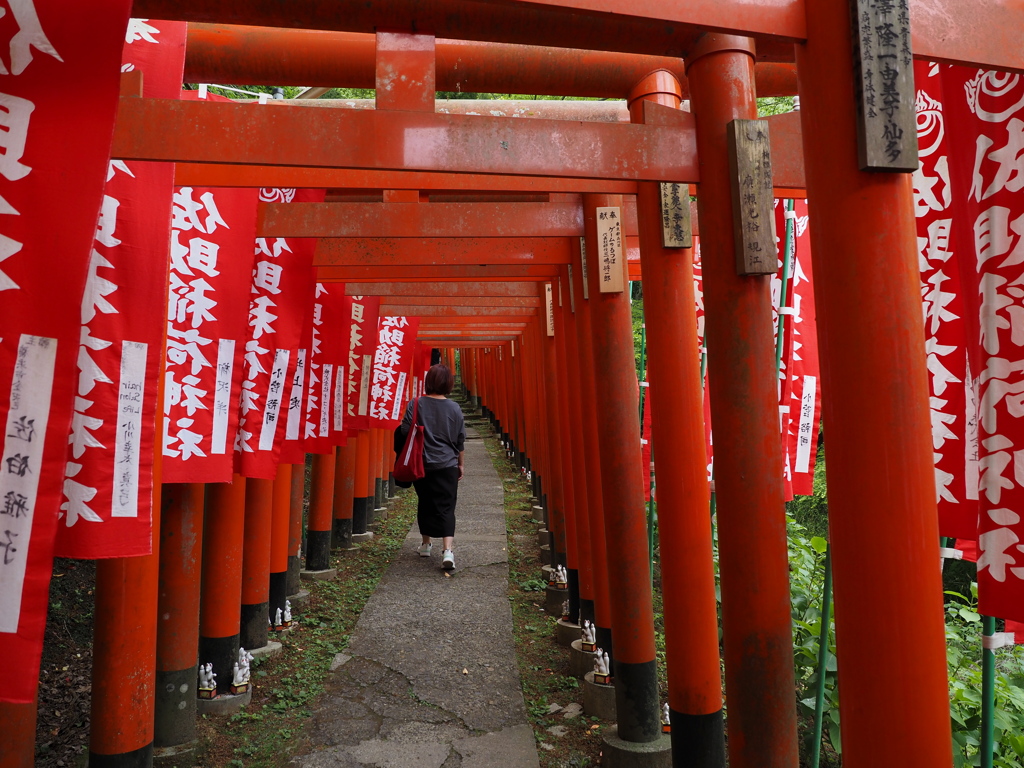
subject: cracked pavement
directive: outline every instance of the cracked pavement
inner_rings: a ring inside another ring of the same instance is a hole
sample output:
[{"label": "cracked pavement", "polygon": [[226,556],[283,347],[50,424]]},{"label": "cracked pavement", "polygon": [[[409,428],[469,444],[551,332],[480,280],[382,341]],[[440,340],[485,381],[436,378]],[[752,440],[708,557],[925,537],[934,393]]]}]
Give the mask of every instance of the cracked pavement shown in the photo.
[{"label": "cracked pavement", "polygon": [[366,606],[354,630],[346,654],[340,655],[326,685],[326,692],[315,709],[309,739],[318,750],[293,759],[292,765],[303,768],[539,768],[535,739],[526,714],[512,636],[512,619],[506,592],[508,569],[502,483],[481,441],[467,425],[466,470],[459,489],[455,547],[456,571],[449,579],[441,569],[441,543],[436,541],[431,558],[418,557],[419,532],[415,525]]}]

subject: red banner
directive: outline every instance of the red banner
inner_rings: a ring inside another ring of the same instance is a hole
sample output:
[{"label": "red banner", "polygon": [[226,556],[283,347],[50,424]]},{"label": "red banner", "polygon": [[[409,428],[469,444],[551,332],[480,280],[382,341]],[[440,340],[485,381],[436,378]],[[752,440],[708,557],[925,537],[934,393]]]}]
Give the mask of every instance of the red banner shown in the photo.
[{"label": "red banner", "polygon": [[366,430],[371,427],[369,407],[372,371],[377,335],[380,298],[375,296],[350,296],[346,301],[349,321],[348,356],[346,370],[346,392],[344,426],[346,430]]},{"label": "red banner", "polygon": [[[257,238],[248,321],[249,330],[245,348],[238,433],[235,443],[237,473],[249,477],[271,479],[275,476],[285,430],[277,428],[282,420],[288,421],[289,382],[294,374],[306,308],[311,304],[314,292],[312,259],[316,240],[311,238]],[[264,202],[323,202],[324,190],[262,189],[258,198]]]},{"label": "red banner", "polygon": [[396,429],[404,416],[404,407],[408,400],[408,385],[412,366],[417,333],[420,321],[418,317],[382,316],[379,324],[377,346],[374,355],[369,401],[370,427],[392,430]]},{"label": "red banner", "polygon": [[80,310],[107,170],[119,89],[119,69],[130,5],[126,0],[96,5],[55,0],[36,4],[28,0],[10,4],[0,23],[0,84],[0,340],[0,443],[0,652],[6,671],[0,701],[33,703],[37,683],[56,530],[72,412],[77,385],[76,364],[82,322]]},{"label": "red banner", "polygon": [[[1024,621],[1024,340],[1024,204],[1021,159],[1024,152],[1024,79],[1021,75],[942,66],[942,111],[950,146],[959,149],[949,155],[954,218],[964,223],[951,233],[960,265],[969,367],[977,391],[979,466],[978,566],[979,606],[983,614]],[[973,482],[969,472],[965,482]]]},{"label": "red banner", "polygon": [[[58,556],[81,558],[117,557],[149,554],[152,546],[152,471],[156,429],[158,383],[164,338],[171,206],[174,166],[170,163],[113,161],[110,166],[91,256],[81,315],[81,342],[78,353],[78,385],[63,492],[64,498],[55,549]],[[180,92],[186,29],[184,22],[151,22],[135,19],[129,22],[121,70],[142,72],[145,98],[176,98]]]},{"label": "red banner", "polygon": [[950,145],[943,105],[943,89],[940,65],[920,60],[915,63],[916,105],[920,166],[914,174],[915,208],[922,298],[925,326],[926,348],[940,534],[972,539],[976,536],[978,507],[977,426],[974,387],[969,375],[964,303],[959,259],[954,257],[956,238],[953,231],[963,226],[962,216],[953,215],[961,203],[954,200],[949,167]]},{"label": "red banner", "polygon": [[[793,239],[785,307],[775,310],[785,318],[781,379],[780,413],[783,432],[784,472],[787,501],[795,495],[812,495],[820,417],[820,384],[808,221],[806,200],[795,200],[793,212],[785,211],[784,201],[780,200],[776,204],[777,231],[783,239],[786,231],[786,217],[791,216],[793,223]],[[774,281],[781,285],[781,280],[777,275]],[[778,294],[776,304],[782,298]]]},{"label": "red banner", "polygon": [[343,444],[344,438],[343,432],[347,427],[342,395],[345,384],[347,340],[349,310],[344,283],[316,283],[311,350],[307,380],[306,413],[304,431],[304,448],[307,453],[329,454],[335,445]]},{"label": "red banner", "polygon": [[299,464],[304,463],[306,450],[304,437],[307,382],[312,341],[316,287],[316,269],[311,267],[309,274],[309,296],[304,308],[299,346],[295,351],[295,364],[291,367],[290,378],[287,388],[288,406],[284,421],[284,434],[279,459],[281,463]]},{"label": "red banner", "polygon": [[246,342],[258,190],[254,189],[208,189],[184,187],[175,190],[173,202],[170,285],[168,312],[163,435],[163,481],[169,483],[229,482],[232,477],[243,367],[247,361]]}]

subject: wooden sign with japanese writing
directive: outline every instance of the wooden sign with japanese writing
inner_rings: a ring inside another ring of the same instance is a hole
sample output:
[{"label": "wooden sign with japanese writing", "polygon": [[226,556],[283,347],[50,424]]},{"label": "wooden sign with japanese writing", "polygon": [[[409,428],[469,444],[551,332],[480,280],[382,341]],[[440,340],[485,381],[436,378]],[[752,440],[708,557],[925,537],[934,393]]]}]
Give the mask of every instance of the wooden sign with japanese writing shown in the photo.
[{"label": "wooden sign with japanese writing", "polygon": [[597,207],[597,239],[599,251],[599,287],[601,293],[620,292],[624,291],[624,262],[622,226],[622,216],[620,207]]},{"label": "wooden sign with japanese writing", "polygon": [[581,267],[583,294],[583,298],[588,301],[589,298],[588,276],[587,261],[586,242],[585,237],[580,237],[581,263]]},{"label": "wooden sign with japanese writing", "polygon": [[575,303],[573,277],[573,264],[568,264],[568,287],[570,302],[570,308],[572,313],[575,313]]},{"label": "wooden sign with japanese writing", "polygon": [[663,248],[692,248],[692,234],[690,212],[690,202],[688,185],[678,183],[660,182],[660,192]]},{"label": "wooden sign with japanese writing", "polygon": [[741,275],[773,275],[777,269],[777,251],[773,208],[774,200],[768,123],[763,120],[737,120],[730,122],[728,132],[731,189],[732,193],[734,232],[737,272]]},{"label": "wooden sign with japanese writing", "polygon": [[551,283],[545,283],[545,290],[546,324],[546,330],[547,336],[552,337],[555,335],[555,330],[553,308],[553,295]]},{"label": "wooden sign with japanese writing", "polygon": [[910,42],[910,23],[907,0],[851,0],[853,16],[852,30],[856,100],[858,113],[857,133],[860,169],[866,171],[914,172],[918,166],[917,136],[912,52]]}]

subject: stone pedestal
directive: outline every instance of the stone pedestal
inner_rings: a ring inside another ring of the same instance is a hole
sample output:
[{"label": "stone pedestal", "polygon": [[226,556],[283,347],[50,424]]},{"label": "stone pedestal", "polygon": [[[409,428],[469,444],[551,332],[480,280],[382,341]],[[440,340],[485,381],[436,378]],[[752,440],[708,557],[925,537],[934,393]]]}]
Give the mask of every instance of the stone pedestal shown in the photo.
[{"label": "stone pedestal", "polygon": [[550,565],[552,562],[552,554],[550,545],[540,546],[540,561],[544,564]]},{"label": "stone pedestal", "polygon": [[304,589],[299,589],[297,593],[292,595],[288,595],[287,598],[292,604],[293,608],[308,601],[310,594],[308,590]]},{"label": "stone pedestal", "polygon": [[594,682],[594,674],[591,670],[584,677],[582,685],[583,689],[583,703],[584,711],[587,716],[596,717],[607,721],[616,722],[616,714],[615,691],[614,685],[603,685]]},{"label": "stone pedestal", "polygon": [[363,533],[353,533],[352,538],[352,543],[357,544],[367,542],[372,540],[374,535],[373,532],[369,530]]},{"label": "stone pedestal", "polygon": [[282,643],[275,641],[269,641],[267,644],[261,647],[253,649],[246,649],[255,659],[268,658],[281,653],[282,649]]},{"label": "stone pedestal", "polygon": [[551,533],[546,527],[538,529],[537,533],[538,537],[538,546],[550,546],[551,542]]},{"label": "stone pedestal", "polygon": [[569,589],[561,589],[549,585],[546,588],[546,593],[545,610],[550,616],[562,617],[562,606],[564,601],[568,600],[569,596]]},{"label": "stone pedestal", "polygon": [[580,639],[581,631],[580,625],[561,619],[557,621],[555,639],[559,645],[569,647],[573,641]]},{"label": "stone pedestal", "polygon": [[544,521],[544,511],[543,507],[538,505],[533,505],[532,510],[533,520],[540,522]]},{"label": "stone pedestal", "polygon": [[153,747],[153,766],[161,768],[191,768],[195,763],[196,757],[194,753],[198,741],[192,741],[186,744],[164,747]]},{"label": "stone pedestal", "polygon": [[213,699],[197,699],[197,711],[199,716],[210,714],[220,715],[237,713],[245,706],[250,703],[252,695],[252,684],[246,692],[238,695],[222,694]]},{"label": "stone pedestal", "polygon": [[304,570],[300,572],[300,579],[306,581],[311,581],[315,580],[322,581],[331,580],[335,578],[337,574],[337,569],[325,569],[323,570],[314,571]]},{"label": "stone pedestal", "polygon": [[591,651],[584,651],[582,648],[582,640],[578,639],[570,643],[569,652],[569,662],[570,674],[576,677],[582,677],[593,670],[594,664],[595,652]]},{"label": "stone pedestal", "polygon": [[672,768],[671,738],[669,734],[660,734],[658,739],[652,742],[637,743],[625,741],[619,738],[617,724],[605,729],[603,736],[604,741],[602,768]]}]

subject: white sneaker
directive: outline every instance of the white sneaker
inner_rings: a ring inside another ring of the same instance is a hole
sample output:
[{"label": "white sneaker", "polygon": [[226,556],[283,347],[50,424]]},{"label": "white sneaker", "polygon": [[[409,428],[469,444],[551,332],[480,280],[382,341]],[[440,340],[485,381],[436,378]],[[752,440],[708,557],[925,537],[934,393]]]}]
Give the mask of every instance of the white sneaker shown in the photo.
[{"label": "white sneaker", "polygon": [[432,543],[428,542],[428,543],[421,544],[417,551],[421,557],[430,557],[432,548]]},{"label": "white sneaker", "polygon": [[444,550],[443,554],[442,567],[445,570],[450,571],[455,569],[454,561],[454,555],[452,550]]}]

